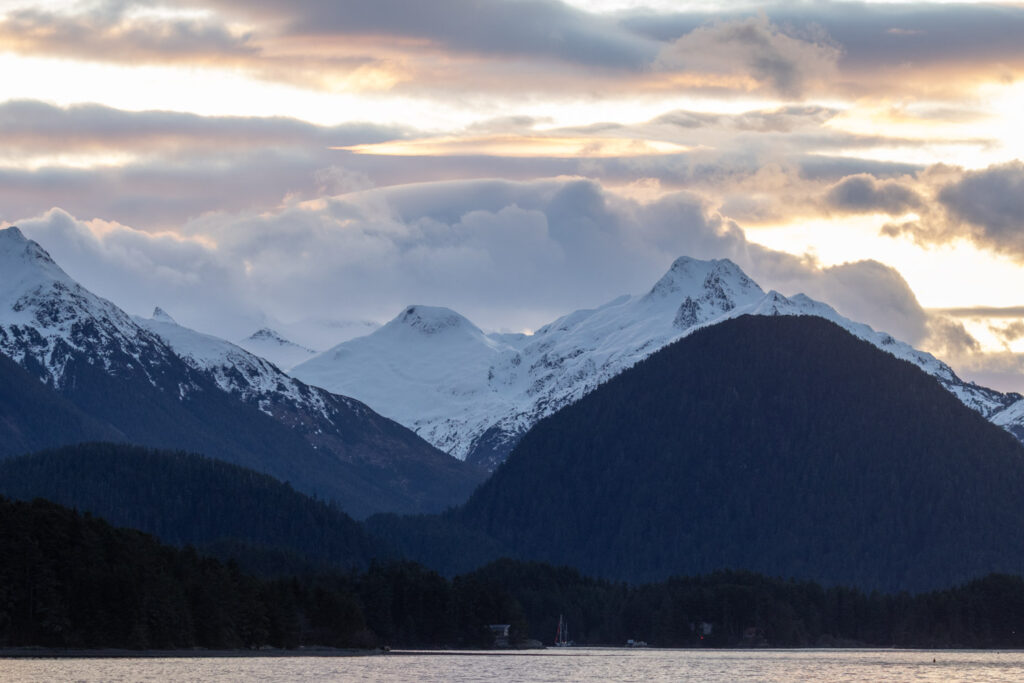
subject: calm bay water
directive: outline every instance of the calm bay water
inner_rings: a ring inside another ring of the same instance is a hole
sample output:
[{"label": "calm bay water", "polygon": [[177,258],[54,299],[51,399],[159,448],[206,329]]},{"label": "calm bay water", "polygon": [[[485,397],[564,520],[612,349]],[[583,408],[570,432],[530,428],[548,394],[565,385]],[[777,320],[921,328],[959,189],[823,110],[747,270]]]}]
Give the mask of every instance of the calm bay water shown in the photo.
[{"label": "calm bay water", "polygon": [[764,650],[754,651],[573,649],[516,653],[417,653],[362,657],[318,657],[79,659],[0,659],[0,682],[82,681],[141,682],[186,681],[510,681],[632,681],[648,683],[674,681],[732,682],[737,681],[779,682],[804,681],[965,681],[1024,681],[1024,652],[889,650]]}]

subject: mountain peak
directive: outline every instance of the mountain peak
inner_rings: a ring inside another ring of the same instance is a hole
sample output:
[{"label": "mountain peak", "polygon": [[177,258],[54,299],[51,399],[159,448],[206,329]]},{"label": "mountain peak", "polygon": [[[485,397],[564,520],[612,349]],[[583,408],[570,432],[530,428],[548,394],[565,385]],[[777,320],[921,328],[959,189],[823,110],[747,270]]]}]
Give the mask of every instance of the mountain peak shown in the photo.
[{"label": "mountain peak", "polygon": [[434,335],[457,329],[477,330],[470,321],[460,314],[448,308],[417,305],[412,305],[405,308],[391,323],[397,327],[409,328],[424,335]]},{"label": "mountain peak", "polygon": [[4,229],[0,229],[0,244],[7,240],[14,241],[28,242],[28,240],[17,226],[11,226]]},{"label": "mountain peak", "polygon": [[0,259],[7,263],[20,261],[25,264],[40,263],[57,268],[56,264],[46,250],[34,241],[27,238],[19,228],[12,226],[5,229],[0,230]]},{"label": "mountain peak", "polygon": [[3,277],[0,283],[0,310],[14,309],[21,310],[28,305],[23,299],[28,296],[37,299],[44,294],[63,296],[56,293],[75,289],[77,285],[54,261],[45,249],[33,240],[29,239],[16,227],[0,230],[0,273]]},{"label": "mountain peak", "polygon": [[168,323],[177,324],[176,320],[161,308],[157,305],[152,314],[151,319],[155,321]]},{"label": "mountain peak", "polygon": [[713,287],[719,288],[725,282],[727,289],[747,292],[758,296],[763,295],[762,290],[735,263],[728,259],[701,260],[686,256],[681,256],[674,261],[669,269],[645,297],[649,299],[658,299],[679,294],[696,296]]},{"label": "mountain peak", "polygon": [[264,326],[249,336],[246,340],[263,341],[271,341],[282,342],[287,341],[279,333],[272,329]]}]

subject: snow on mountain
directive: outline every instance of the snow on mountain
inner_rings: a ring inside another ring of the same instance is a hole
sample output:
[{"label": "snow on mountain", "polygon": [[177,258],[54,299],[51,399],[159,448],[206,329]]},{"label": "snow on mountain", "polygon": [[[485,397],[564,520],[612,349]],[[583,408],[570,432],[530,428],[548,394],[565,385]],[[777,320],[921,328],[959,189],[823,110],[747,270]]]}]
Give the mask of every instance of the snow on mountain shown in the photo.
[{"label": "snow on mountain", "polygon": [[239,342],[238,346],[252,353],[269,361],[280,368],[286,371],[298,364],[310,359],[318,353],[314,350],[288,340],[271,328],[262,328]]},{"label": "snow on mountain", "polygon": [[428,441],[461,459],[468,455],[468,444],[460,438],[462,434],[483,432],[493,422],[492,415],[506,413],[514,407],[508,396],[492,390],[484,380],[490,369],[506,355],[513,356],[516,352],[510,345],[490,338],[464,317],[448,309],[417,305],[407,307],[396,318],[369,335],[345,342],[294,368],[292,374],[300,379],[315,377],[319,385],[342,394],[340,387],[358,388],[364,402],[385,407],[384,415],[410,427]]},{"label": "snow on mountain", "polygon": [[463,501],[480,481],[483,473],[436,450],[406,428],[373,412],[362,402],[306,385],[282,372],[274,364],[224,340],[185,328],[159,308],[150,319],[135,318],[79,285],[57,266],[44,249],[14,228],[0,230],[0,354],[6,355],[80,409],[139,444],[193,450],[272,474],[306,491],[335,498],[352,514],[366,515],[378,512],[433,512]]},{"label": "snow on mountain", "polygon": [[114,304],[91,293],[68,276],[37,243],[27,239],[17,227],[11,227],[0,231],[0,351],[13,359],[49,386],[61,387],[68,364],[74,356],[86,356],[89,364],[101,364],[104,370],[113,375],[142,371],[155,387],[157,374],[171,352],[155,335],[141,328],[125,313]]},{"label": "snow on mountain", "polygon": [[262,412],[274,416],[273,405],[287,402],[324,414],[328,392],[307,386],[287,375],[270,362],[228,341],[181,326],[169,315],[158,307],[150,319],[135,317],[135,322],[161,338],[192,368],[209,376],[221,390],[259,407]]},{"label": "snow on mountain", "polygon": [[[343,397],[331,397],[325,390],[308,387],[277,369],[273,364],[223,340],[182,327],[158,307],[150,320],[130,316],[111,302],[95,295],[70,278],[37,243],[27,239],[17,228],[0,229],[0,272],[3,276],[0,288],[0,350],[51,386],[60,387],[67,362],[76,355],[90,364],[100,363],[105,371],[114,375],[143,371],[154,386],[163,381],[165,368],[172,358],[184,360],[188,366],[212,379],[219,389],[256,405],[270,415],[273,406],[289,403],[323,413],[327,402],[340,400],[365,412],[363,405]],[[174,387],[174,393],[183,397],[196,388],[195,382],[183,377],[184,385]]]},{"label": "snow on mountain", "polygon": [[677,259],[666,274],[643,296],[622,296],[598,308],[575,311],[539,329],[533,336],[487,335],[462,316],[448,309],[411,306],[375,333],[343,343],[294,368],[292,374],[311,384],[358,398],[380,412],[410,427],[430,442],[457,457],[493,467],[500,463],[525,431],[543,417],[572,402],[659,349],[697,329],[743,314],[768,315],[813,315],[829,319],[856,336],[913,364],[930,374],[968,406],[991,418],[1022,398],[961,381],[949,367],[937,359],[868,326],[848,320],[827,305],[800,294],[790,298],[773,291],[767,293],[728,259],[705,261],[684,257]]}]

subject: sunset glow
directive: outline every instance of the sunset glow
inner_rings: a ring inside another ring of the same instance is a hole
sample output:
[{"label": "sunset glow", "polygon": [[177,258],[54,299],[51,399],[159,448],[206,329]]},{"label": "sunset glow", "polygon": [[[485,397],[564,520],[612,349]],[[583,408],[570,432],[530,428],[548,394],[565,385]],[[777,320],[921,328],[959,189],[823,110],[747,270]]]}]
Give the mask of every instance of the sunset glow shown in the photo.
[{"label": "sunset glow", "polygon": [[[400,307],[421,298],[457,309],[489,329],[535,329],[566,311],[644,289],[679,254],[732,258],[764,286],[854,304],[864,321],[937,353],[968,376],[997,355],[1005,387],[1024,389],[1024,344],[983,309],[1024,306],[1024,130],[1018,121],[1024,108],[1024,9],[1017,3],[887,2],[787,4],[596,0],[464,3],[340,2],[252,3],[230,0],[202,3],[28,2],[0,2],[0,70],[5,76],[0,118],[0,220],[50,244],[77,278],[132,311],[177,306],[180,319],[231,337],[262,319],[387,320]],[[884,265],[901,286],[835,295],[829,269],[874,267]],[[934,336],[939,319],[963,325],[967,346]],[[887,314],[886,297],[902,298],[918,317],[913,323]],[[224,311],[201,317],[192,302],[215,290]],[[128,255],[142,256],[151,269],[125,266]],[[90,220],[118,227],[97,233]],[[484,278],[467,288],[459,278]]]}]

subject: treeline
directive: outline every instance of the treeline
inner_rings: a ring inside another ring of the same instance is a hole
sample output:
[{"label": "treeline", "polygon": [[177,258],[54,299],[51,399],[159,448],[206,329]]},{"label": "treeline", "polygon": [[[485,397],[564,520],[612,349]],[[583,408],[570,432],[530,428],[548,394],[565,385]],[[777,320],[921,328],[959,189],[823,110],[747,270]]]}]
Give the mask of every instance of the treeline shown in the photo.
[{"label": "treeline", "polygon": [[0,646],[163,648],[354,647],[488,647],[494,643],[488,624],[510,624],[512,645],[530,638],[551,642],[559,614],[564,614],[577,644],[621,644],[630,638],[670,647],[889,645],[905,647],[1024,647],[1024,579],[995,574],[957,588],[920,595],[889,595],[769,578],[746,572],[721,572],[698,578],[680,578],[636,587],[583,577],[576,570],[504,559],[450,580],[412,562],[372,563],[366,571],[270,580],[245,575],[236,565],[200,556],[195,550],[171,548],[140,532],[114,528],[104,521],[45,501],[15,502],[0,498]]}]

